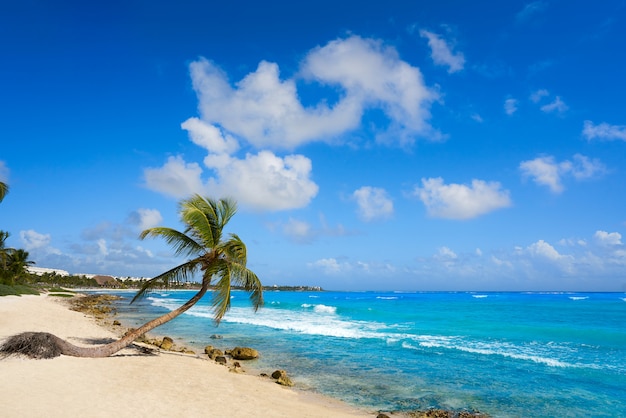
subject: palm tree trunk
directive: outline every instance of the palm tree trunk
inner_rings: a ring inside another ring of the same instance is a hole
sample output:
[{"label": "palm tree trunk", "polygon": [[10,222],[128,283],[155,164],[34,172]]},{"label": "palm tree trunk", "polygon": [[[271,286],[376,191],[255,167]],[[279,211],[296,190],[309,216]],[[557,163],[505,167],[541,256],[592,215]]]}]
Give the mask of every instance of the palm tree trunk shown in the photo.
[{"label": "palm tree trunk", "polygon": [[188,310],[193,306],[204,296],[210,284],[204,280],[200,291],[184,304],[178,308],[148,322],[139,328],[133,330],[120,339],[105,345],[90,347],[82,347],[76,346],[58,337],[54,336],[55,344],[61,349],[61,353],[65,355],[77,357],[99,358],[108,357],[126,347],[142,335],[163,324],[175,318]]}]

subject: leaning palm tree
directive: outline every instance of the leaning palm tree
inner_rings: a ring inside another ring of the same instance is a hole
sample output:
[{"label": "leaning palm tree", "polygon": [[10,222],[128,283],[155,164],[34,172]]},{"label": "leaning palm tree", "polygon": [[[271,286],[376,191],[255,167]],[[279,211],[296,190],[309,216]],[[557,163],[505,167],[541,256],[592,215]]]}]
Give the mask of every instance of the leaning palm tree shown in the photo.
[{"label": "leaning palm tree", "polygon": [[[154,237],[162,237],[174,250],[177,255],[189,257],[188,261],[151,279],[144,284],[131,303],[145,295],[151,288],[167,286],[173,283],[187,280],[195,274],[202,274],[201,289],[188,301],[178,308],[149,322],[130,332],[120,339],[105,345],[90,347],[79,347],[48,333],[28,333],[8,338],[0,351],[9,354],[21,353],[35,357],[52,357],[62,354],[79,357],[107,357],[129,345],[140,336],[184,313],[193,306],[214,286],[212,302],[214,310],[214,319],[218,324],[230,307],[231,284],[239,285],[251,292],[250,297],[256,311],[262,304],[262,285],[256,274],[247,268],[247,252],[245,244],[237,235],[231,234],[224,240],[223,229],[236,211],[236,205],[233,200],[226,199],[214,200],[196,195],[179,203],[181,221],[187,226],[183,232],[164,227],[157,227],[144,230],[139,238]],[[12,352],[3,348],[23,345],[24,340],[37,348],[20,351],[12,348]]]}]

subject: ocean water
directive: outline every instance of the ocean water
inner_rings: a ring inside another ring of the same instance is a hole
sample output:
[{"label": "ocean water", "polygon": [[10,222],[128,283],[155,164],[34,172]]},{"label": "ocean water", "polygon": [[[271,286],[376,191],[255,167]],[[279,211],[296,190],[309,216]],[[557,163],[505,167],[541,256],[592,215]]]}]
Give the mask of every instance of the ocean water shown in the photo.
[{"label": "ocean water", "polygon": [[[265,306],[254,314],[245,292],[235,291],[232,298],[232,307],[218,327],[213,323],[209,295],[191,310],[152,333],[174,337],[179,344],[200,347],[211,344],[219,348],[250,346],[260,351],[261,358],[243,366],[270,373],[277,368],[285,369],[300,388],[319,392],[371,410],[407,410],[432,408],[475,409],[497,417],[626,417],[626,293],[470,293],[332,292],[265,292]],[[139,303],[128,305],[133,294],[121,293],[125,298],[117,306],[120,319],[128,325],[137,325],[179,306],[194,294],[188,291],[154,292]],[[210,339],[218,333],[223,339]]]}]

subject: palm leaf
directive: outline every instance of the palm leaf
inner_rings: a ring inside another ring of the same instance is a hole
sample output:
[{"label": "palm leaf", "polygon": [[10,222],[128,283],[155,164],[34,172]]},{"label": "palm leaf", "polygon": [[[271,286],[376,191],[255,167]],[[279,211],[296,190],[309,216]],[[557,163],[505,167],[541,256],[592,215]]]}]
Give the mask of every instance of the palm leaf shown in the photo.
[{"label": "palm leaf", "polygon": [[229,265],[230,264],[222,260],[215,262],[219,279],[215,286],[212,303],[214,310],[214,319],[217,325],[221,320],[230,307],[231,285],[231,277]]},{"label": "palm leaf", "polygon": [[9,191],[9,187],[6,183],[2,182],[0,182],[0,202],[1,202]]},{"label": "palm leaf", "polygon": [[131,301],[131,304],[138,300],[143,298],[155,288],[158,287],[170,287],[172,283],[178,283],[186,281],[194,274],[200,265],[199,257],[175,267],[147,281],[141,287]]},{"label": "palm leaf", "polygon": [[167,244],[173,247],[175,255],[188,257],[193,256],[197,256],[204,251],[204,247],[185,234],[171,228],[163,227],[154,227],[142,231],[140,235],[140,239],[144,239],[147,237],[161,237],[165,240]]}]

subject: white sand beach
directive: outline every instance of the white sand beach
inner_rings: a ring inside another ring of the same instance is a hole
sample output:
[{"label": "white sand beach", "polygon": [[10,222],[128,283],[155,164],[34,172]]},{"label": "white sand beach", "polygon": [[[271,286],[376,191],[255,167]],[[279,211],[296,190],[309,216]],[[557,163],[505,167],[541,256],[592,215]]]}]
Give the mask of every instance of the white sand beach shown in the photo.
[{"label": "white sand beach", "polygon": [[[157,356],[143,355],[132,349],[126,349],[111,357],[99,359],[79,358],[63,356],[46,360],[36,360],[13,356],[0,360],[0,393],[2,397],[0,413],[3,417],[99,417],[122,416],[144,417],[163,416],[186,417],[356,417],[376,416],[375,412],[360,411],[333,399],[280,386],[273,381],[256,375],[231,373],[226,367],[195,356],[161,351]],[[98,325],[93,318],[71,310],[58,297],[32,296],[0,296],[0,341],[12,335],[27,331],[43,331],[52,333],[79,345],[116,337],[112,332]]]}]

